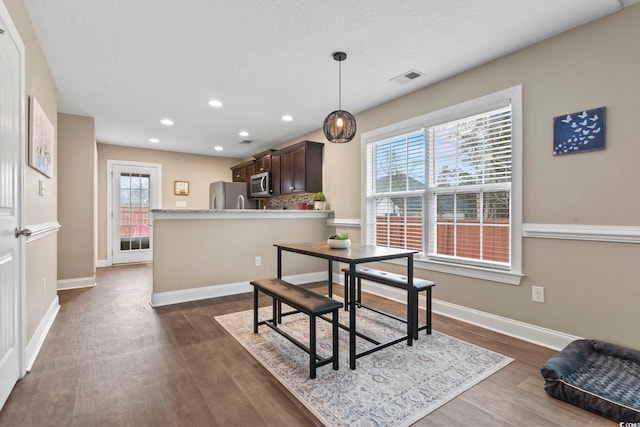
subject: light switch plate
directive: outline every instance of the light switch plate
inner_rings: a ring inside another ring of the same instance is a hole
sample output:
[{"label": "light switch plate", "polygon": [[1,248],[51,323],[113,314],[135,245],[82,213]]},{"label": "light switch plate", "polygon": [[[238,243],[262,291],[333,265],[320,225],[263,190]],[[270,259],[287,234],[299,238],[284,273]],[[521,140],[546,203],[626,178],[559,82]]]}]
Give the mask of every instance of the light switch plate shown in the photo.
[{"label": "light switch plate", "polygon": [[43,180],[39,180],[39,194],[40,196],[44,196],[45,194],[45,184]]}]

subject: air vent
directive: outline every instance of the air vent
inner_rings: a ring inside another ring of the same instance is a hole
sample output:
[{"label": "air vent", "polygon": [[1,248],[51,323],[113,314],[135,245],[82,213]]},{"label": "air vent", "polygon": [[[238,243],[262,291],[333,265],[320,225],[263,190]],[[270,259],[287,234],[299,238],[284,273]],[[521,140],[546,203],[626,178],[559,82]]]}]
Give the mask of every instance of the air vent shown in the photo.
[{"label": "air vent", "polygon": [[241,144],[249,144],[253,142],[252,140],[244,140],[239,143]]},{"label": "air vent", "polygon": [[394,82],[398,84],[404,84],[419,77],[423,75],[422,73],[416,70],[410,70],[406,72],[389,80],[393,82]]}]

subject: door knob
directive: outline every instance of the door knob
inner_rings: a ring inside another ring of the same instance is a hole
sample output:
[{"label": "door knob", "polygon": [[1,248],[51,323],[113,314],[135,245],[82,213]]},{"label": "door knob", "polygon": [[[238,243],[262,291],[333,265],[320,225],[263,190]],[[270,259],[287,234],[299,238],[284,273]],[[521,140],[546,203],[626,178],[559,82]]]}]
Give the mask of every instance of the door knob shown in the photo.
[{"label": "door knob", "polygon": [[21,236],[23,236],[27,237],[31,236],[32,232],[29,228],[21,229],[20,227],[16,227],[15,230],[15,237],[18,238]]}]

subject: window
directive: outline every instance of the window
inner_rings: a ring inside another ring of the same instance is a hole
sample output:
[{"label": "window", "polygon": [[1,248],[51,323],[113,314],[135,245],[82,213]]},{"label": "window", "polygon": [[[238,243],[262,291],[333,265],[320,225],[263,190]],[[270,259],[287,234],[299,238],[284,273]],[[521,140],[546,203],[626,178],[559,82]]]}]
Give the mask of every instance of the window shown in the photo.
[{"label": "window", "polygon": [[417,266],[421,263],[430,269],[514,283],[520,279],[521,179],[521,87],[516,87],[363,135],[365,199],[364,238],[367,243],[381,246],[414,249],[418,251]]}]

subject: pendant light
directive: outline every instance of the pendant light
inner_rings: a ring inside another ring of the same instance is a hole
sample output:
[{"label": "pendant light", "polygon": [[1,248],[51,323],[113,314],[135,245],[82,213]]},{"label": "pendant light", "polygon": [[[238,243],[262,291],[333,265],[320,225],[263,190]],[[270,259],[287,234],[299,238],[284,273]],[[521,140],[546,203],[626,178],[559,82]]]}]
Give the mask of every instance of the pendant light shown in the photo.
[{"label": "pendant light", "polygon": [[331,112],[324,121],[323,130],[326,137],[331,143],[346,143],[352,140],[356,132],[356,121],[353,115],[348,112],[341,109],[341,62],[347,59],[347,54],[343,52],[335,52],[333,55],[334,60],[339,62],[339,106],[338,110]]}]

